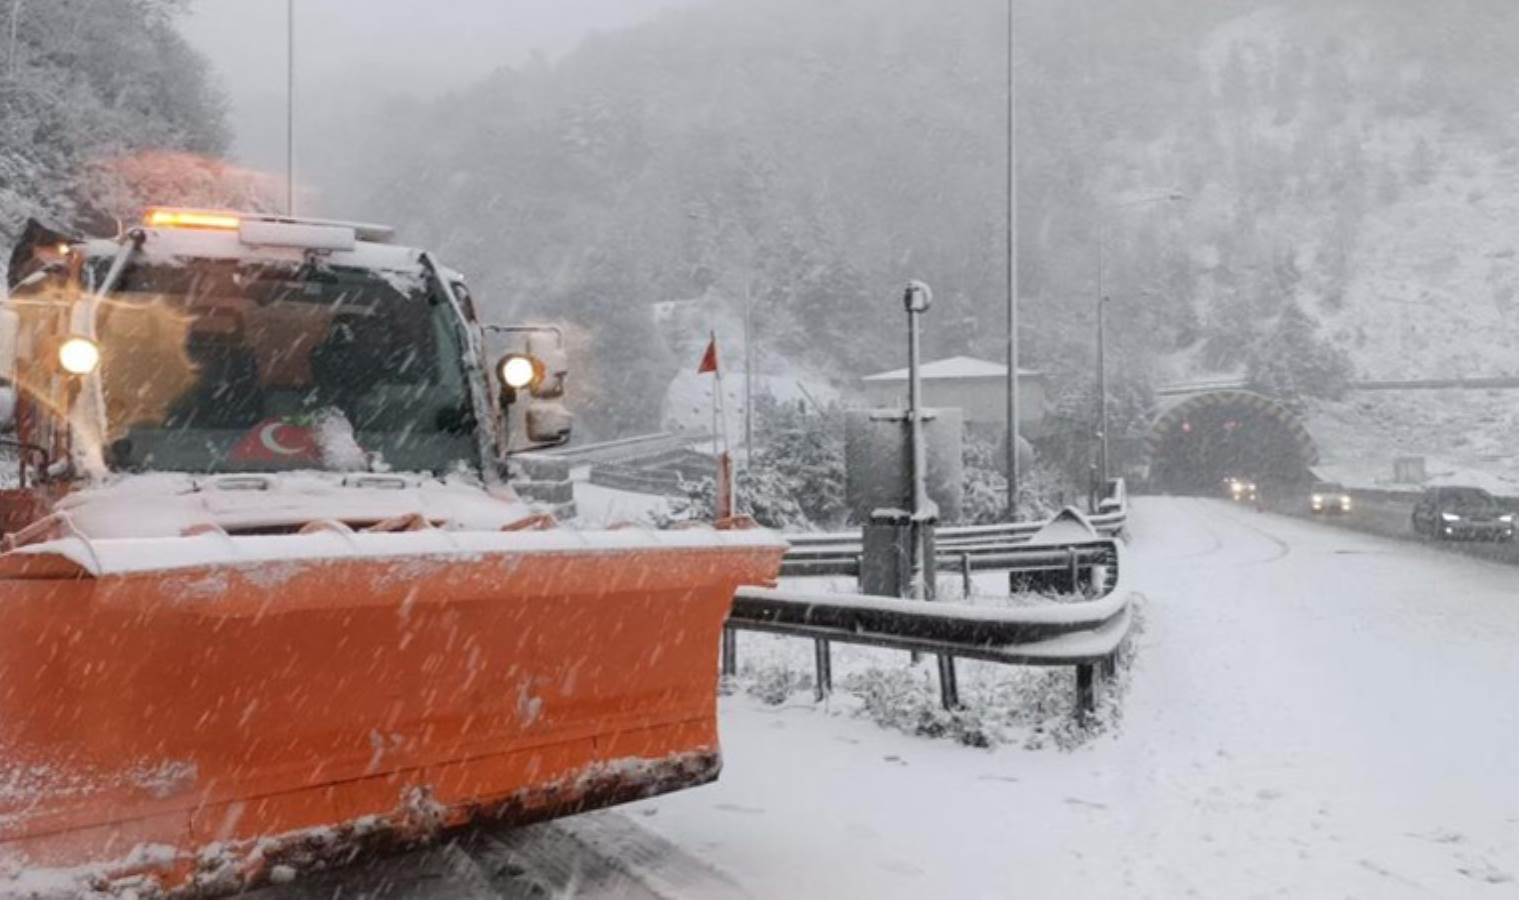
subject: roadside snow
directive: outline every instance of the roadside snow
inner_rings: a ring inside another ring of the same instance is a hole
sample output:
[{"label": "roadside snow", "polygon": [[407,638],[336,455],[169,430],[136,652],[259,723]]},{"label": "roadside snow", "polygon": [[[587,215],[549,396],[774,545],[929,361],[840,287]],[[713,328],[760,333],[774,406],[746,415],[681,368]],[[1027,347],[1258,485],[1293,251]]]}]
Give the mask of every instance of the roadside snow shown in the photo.
[{"label": "roadside snow", "polygon": [[1519,891],[1519,711],[1504,692],[1519,681],[1519,606],[1513,587],[1515,570],[1208,501],[1142,499],[1136,502],[1131,567],[1148,613],[1119,727],[1069,751],[1008,745],[990,751],[904,735],[794,694],[778,707],[743,693],[722,701],[725,772],[717,786],[645,802],[632,810],[638,820],[727,871],[757,897],[1321,897],[1501,897]]},{"label": "roadside snow", "polygon": [[1315,467],[1320,476],[1355,487],[1398,487],[1416,491],[1421,485],[1392,485],[1393,460],[1402,456],[1424,456],[1431,484],[1462,484],[1478,486],[1502,495],[1519,495],[1519,456],[1515,455],[1514,436],[1519,433],[1519,391],[1498,390],[1476,391],[1442,390],[1356,393],[1342,402],[1316,404],[1309,414],[1307,424],[1321,450],[1322,465]]}]

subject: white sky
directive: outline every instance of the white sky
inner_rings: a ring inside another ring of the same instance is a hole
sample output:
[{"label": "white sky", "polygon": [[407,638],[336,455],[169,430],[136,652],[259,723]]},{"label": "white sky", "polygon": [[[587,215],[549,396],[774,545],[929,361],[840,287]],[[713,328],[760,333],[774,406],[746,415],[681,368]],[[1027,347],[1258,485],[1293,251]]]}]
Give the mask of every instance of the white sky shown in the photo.
[{"label": "white sky", "polygon": [[[297,109],[303,95],[317,108],[329,107],[335,96],[379,97],[401,93],[425,96],[472,83],[501,65],[518,64],[537,49],[552,57],[565,53],[590,32],[620,28],[646,19],[663,9],[690,4],[694,0],[295,0],[297,32]],[[283,169],[285,120],[285,2],[281,0],[192,0],[191,11],[182,24],[187,38],[210,57],[232,104],[231,117],[235,133],[234,156],[243,163],[276,171]]]}]

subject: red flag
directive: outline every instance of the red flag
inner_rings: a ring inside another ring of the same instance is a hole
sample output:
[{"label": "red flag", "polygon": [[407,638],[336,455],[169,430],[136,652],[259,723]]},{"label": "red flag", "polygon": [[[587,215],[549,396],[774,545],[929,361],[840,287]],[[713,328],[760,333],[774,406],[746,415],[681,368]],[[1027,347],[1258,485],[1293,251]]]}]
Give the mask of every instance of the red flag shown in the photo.
[{"label": "red flag", "polygon": [[717,346],[714,334],[706,349],[699,366],[698,370],[698,374],[716,373],[718,370],[718,363]]},{"label": "red flag", "polygon": [[308,462],[320,462],[321,453],[311,429],[286,422],[280,419],[270,419],[262,422],[249,431],[230,451],[229,460],[236,462],[270,462],[278,460]]}]

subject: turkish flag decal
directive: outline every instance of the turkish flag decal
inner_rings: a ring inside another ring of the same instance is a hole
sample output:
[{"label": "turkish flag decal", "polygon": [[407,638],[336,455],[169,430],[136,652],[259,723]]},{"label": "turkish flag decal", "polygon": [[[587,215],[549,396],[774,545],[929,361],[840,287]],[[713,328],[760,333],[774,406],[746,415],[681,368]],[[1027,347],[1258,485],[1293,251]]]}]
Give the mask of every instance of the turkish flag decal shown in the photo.
[{"label": "turkish flag decal", "polygon": [[253,427],[231,450],[229,460],[236,462],[270,462],[321,461],[321,453],[313,432],[310,428],[290,423],[280,419],[269,419]]}]

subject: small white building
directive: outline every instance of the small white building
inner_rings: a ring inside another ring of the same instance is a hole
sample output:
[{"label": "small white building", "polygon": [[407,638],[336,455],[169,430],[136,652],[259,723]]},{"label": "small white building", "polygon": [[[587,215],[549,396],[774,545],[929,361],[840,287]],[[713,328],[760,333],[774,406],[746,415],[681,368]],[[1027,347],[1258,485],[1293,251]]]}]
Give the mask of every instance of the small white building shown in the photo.
[{"label": "small white building", "polygon": [[[962,409],[967,425],[1001,429],[1006,424],[1006,366],[998,363],[961,356],[925,363],[921,368],[924,402],[927,407],[956,407]],[[1027,436],[1037,436],[1044,424],[1047,412],[1047,382],[1042,372],[1019,369],[1020,429]],[[904,368],[866,376],[861,380],[867,403],[876,407],[900,407],[906,404],[908,388],[908,370]]]}]

